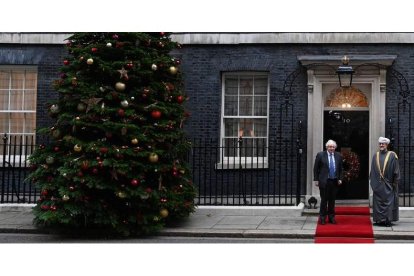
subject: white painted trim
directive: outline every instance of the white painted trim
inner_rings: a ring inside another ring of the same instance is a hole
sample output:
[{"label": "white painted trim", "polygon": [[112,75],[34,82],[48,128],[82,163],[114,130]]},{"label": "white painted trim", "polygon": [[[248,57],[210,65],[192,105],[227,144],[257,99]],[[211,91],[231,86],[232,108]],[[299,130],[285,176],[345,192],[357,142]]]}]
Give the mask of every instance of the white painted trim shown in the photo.
[{"label": "white painted trim", "polygon": [[289,43],[299,43],[306,44],[319,43],[317,44],[338,43],[354,44],[363,43],[365,44],[370,43],[395,43],[399,44],[414,43],[414,33],[359,33],[289,33],[284,33],[176,33],[172,34],[171,38],[176,41],[182,44],[261,44],[276,43],[280,44]]},{"label": "white painted trim", "polygon": [[[382,43],[388,44],[393,43],[401,44],[414,43],[414,33],[334,33],[330,32],[320,33],[296,33],[282,32],[280,33],[172,33],[171,39],[182,44],[262,44],[275,43],[279,44],[290,43],[313,44],[342,43],[348,44],[371,43],[373,44]],[[0,33],[0,44],[4,43],[19,44],[65,44],[65,40],[73,33]]]},{"label": "white painted trim", "polygon": [[0,33],[0,44],[57,44],[65,44],[68,37],[72,35],[71,33]]}]

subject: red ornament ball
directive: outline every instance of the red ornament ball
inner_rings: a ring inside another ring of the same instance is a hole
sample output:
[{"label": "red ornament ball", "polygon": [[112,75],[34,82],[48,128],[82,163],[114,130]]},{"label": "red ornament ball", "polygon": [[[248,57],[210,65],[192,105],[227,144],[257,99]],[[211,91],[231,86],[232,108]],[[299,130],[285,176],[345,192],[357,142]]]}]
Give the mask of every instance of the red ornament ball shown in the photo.
[{"label": "red ornament ball", "polygon": [[106,147],[101,147],[100,149],[100,153],[105,154],[108,152],[108,148]]},{"label": "red ornament ball", "polygon": [[69,60],[65,60],[63,61],[64,65],[69,65],[70,64]]},{"label": "red ornament ball", "polygon": [[132,186],[138,186],[140,183],[138,179],[132,179],[130,183]]},{"label": "red ornament ball", "polygon": [[179,104],[183,103],[185,99],[184,96],[180,95],[178,96],[177,97],[177,101]]},{"label": "red ornament ball", "polygon": [[91,50],[93,53],[97,52],[99,50],[95,47],[94,46]]},{"label": "red ornament ball", "polygon": [[161,114],[162,115],[160,111],[158,110],[154,110],[151,112],[151,116],[153,119],[157,119],[161,118]]},{"label": "red ornament ball", "polygon": [[118,112],[117,111],[119,117],[124,117],[125,115],[125,110],[123,109],[119,109]]}]

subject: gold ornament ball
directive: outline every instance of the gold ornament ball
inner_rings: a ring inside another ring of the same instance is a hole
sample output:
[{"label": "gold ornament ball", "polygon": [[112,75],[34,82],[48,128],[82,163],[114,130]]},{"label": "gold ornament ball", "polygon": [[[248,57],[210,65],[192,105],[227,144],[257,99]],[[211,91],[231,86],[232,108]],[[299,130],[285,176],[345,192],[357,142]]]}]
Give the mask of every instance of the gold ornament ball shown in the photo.
[{"label": "gold ornament ball", "polygon": [[159,158],[158,154],[154,153],[151,153],[149,156],[149,160],[151,163],[155,163],[158,162]]},{"label": "gold ornament ball", "polygon": [[169,66],[169,70],[170,74],[174,75],[177,74],[178,71],[177,67],[173,66],[171,66],[170,68]]},{"label": "gold ornament ball", "polygon": [[87,58],[87,63],[88,65],[92,65],[94,62],[95,61],[91,58],[89,58],[88,60]]},{"label": "gold ornament ball", "polygon": [[167,209],[163,208],[164,209],[161,209],[159,213],[162,218],[164,218],[168,217],[169,213]]},{"label": "gold ornament ball", "polygon": [[118,197],[121,198],[125,198],[126,197],[126,193],[122,191],[119,191],[117,194]]},{"label": "gold ornament ball", "polygon": [[121,82],[117,82],[115,85],[115,89],[119,92],[121,92],[125,90],[126,86],[125,84]]},{"label": "gold ornament ball", "polygon": [[137,142],[139,142],[137,138],[133,138],[131,141],[131,143],[135,145],[139,143]]},{"label": "gold ornament ball", "polygon": [[76,144],[73,149],[74,149],[75,152],[79,152],[82,151],[82,147],[80,145]]},{"label": "gold ornament ball", "polygon": [[151,69],[154,71],[156,71],[158,68],[156,64],[152,64]]},{"label": "gold ornament ball", "polygon": [[63,201],[67,201],[71,198],[67,195],[63,195],[62,199]]},{"label": "gold ornament ball", "polygon": [[106,47],[112,47],[112,43],[108,42],[106,45]]}]

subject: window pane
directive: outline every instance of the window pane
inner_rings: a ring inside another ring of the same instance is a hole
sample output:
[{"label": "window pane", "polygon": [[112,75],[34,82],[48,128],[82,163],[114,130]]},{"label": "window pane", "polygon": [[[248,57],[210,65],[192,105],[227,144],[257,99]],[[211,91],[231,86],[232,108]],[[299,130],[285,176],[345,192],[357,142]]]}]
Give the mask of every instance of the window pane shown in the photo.
[{"label": "window pane", "polygon": [[254,99],[254,115],[257,116],[266,116],[267,114],[267,96],[255,96]]},{"label": "window pane", "polygon": [[240,119],[240,130],[244,131],[242,132],[242,136],[244,137],[253,137],[254,135],[254,130],[253,119]]},{"label": "window pane", "polygon": [[21,89],[23,88],[24,80],[24,71],[12,71],[11,74],[11,89]]},{"label": "window pane", "polygon": [[7,71],[0,71],[0,89],[7,89],[8,91],[9,87],[9,72]]},{"label": "window pane", "polygon": [[240,96],[239,117],[240,116],[251,116],[252,114],[252,105],[253,105],[252,101],[252,97],[248,96]]},{"label": "window pane", "polygon": [[27,133],[34,133],[35,131],[36,123],[35,118],[36,120],[35,113],[26,113],[25,116],[26,119],[25,120],[24,132]]},{"label": "window pane", "polygon": [[12,90],[10,94],[10,110],[22,110],[23,108],[23,91],[21,90]]},{"label": "window pane", "polygon": [[9,91],[7,90],[0,90],[0,110],[9,110],[8,106],[9,98]]},{"label": "window pane", "polygon": [[253,93],[253,78],[241,78],[240,81],[240,95],[252,95]]},{"label": "window pane", "polygon": [[37,73],[35,72],[26,71],[25,88],[28,89],[36,89],[37,87]]},{"label": "window pane", "polygon": [[267,95],[267,90],[268,82],[267,77],[258,77],[260,78],[255,78],[255,95]]},{"label": "window pane", "polygon": [[2,134],[10,132],[9,131],[9,114],[7,113],[0,113],[0,133],[2,137]]},{"label": "window pane", "polygon": [[225,82],[225,94],[228,95],[237,95],[238,93],[238,78],[236,77],[226,77]]},{"label": "window pane", "polygon": [[238,97],[236,96],[225,96],[225,106],[224,115],[229,116],[237,116],[238,114]]},{"label": "window pane", "polygon": [[225,134],[223,135],[226,137],[238,137],[238,119],[224,119]]},{"label": "window pane", "polygon": [[25,113],[11,113],[10,116],[10,124],[11,130],[10,128],[11,133],[21,133],[23,132],[24,114]]},{"label": "window pane", "polygon": [[35,111],[36,109],[36,95],[35,90],[25,90],[24,95],[24,105],[23,109],[26,110],[30,110]]},{"label": "window pane", "polygon": [[255,137],[267,137],[267,119],[254,119],[254,129]]}]

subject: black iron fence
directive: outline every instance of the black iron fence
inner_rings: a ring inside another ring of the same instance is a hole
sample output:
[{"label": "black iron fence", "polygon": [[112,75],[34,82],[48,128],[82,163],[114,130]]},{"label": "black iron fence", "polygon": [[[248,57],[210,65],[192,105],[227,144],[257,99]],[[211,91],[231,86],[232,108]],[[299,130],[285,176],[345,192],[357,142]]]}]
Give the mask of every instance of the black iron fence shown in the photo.
[{"label": "black iron fence", "polygon": [[[306,193],[305,185],[306,181],[306,159],[302,155],[303,150],[298,140],[286,139],[268,140],[264,138],[236,138],[231,141],[225,142],[221,145],[212,140],[193,140],[188,156],[194,184],[197,186],[199,193],[196,200],[198,205],[297,205],[303,198]],[[1,139],[0,154],[0,190],[0,203],[35,203],[40,193],[27,178],[29,171],[29,165],[28,158],[35,148],[35,139],[31,136],[5,136]],[[400,206],[414,206],[414,184],[412,180],[414,175],[414,160],[411,154],[414,148],[401,145],[396,151],[398,152],[401,171],[401,177],[399,193],[400,197]]]},{"label": "black iron fence", "polygon": [[295,205],[299,203],[305,190],[302,175],[302,149],[299,144],[293,146],[290,140],[268,140],[264,138],[234,138],[232,142],[224,141],[220,146],[212,140],[194,140],[189,158],[194,183],[198,188],[199,192],[197,204],[202,205]]},{"label": "black iron fence", "polygon": [[0,190],[1,197],[0,199],[0,203],[35,203],[39,197],[39,193],[31,182],[26,179],[29,173],[29,165],[28,158],[35,148],[35,143],[34,136],[10,135],[5,134],[2,138],[0,149],[0,162],[1,164],[0,169],[1,173],[0,178],[1,183]]}]

